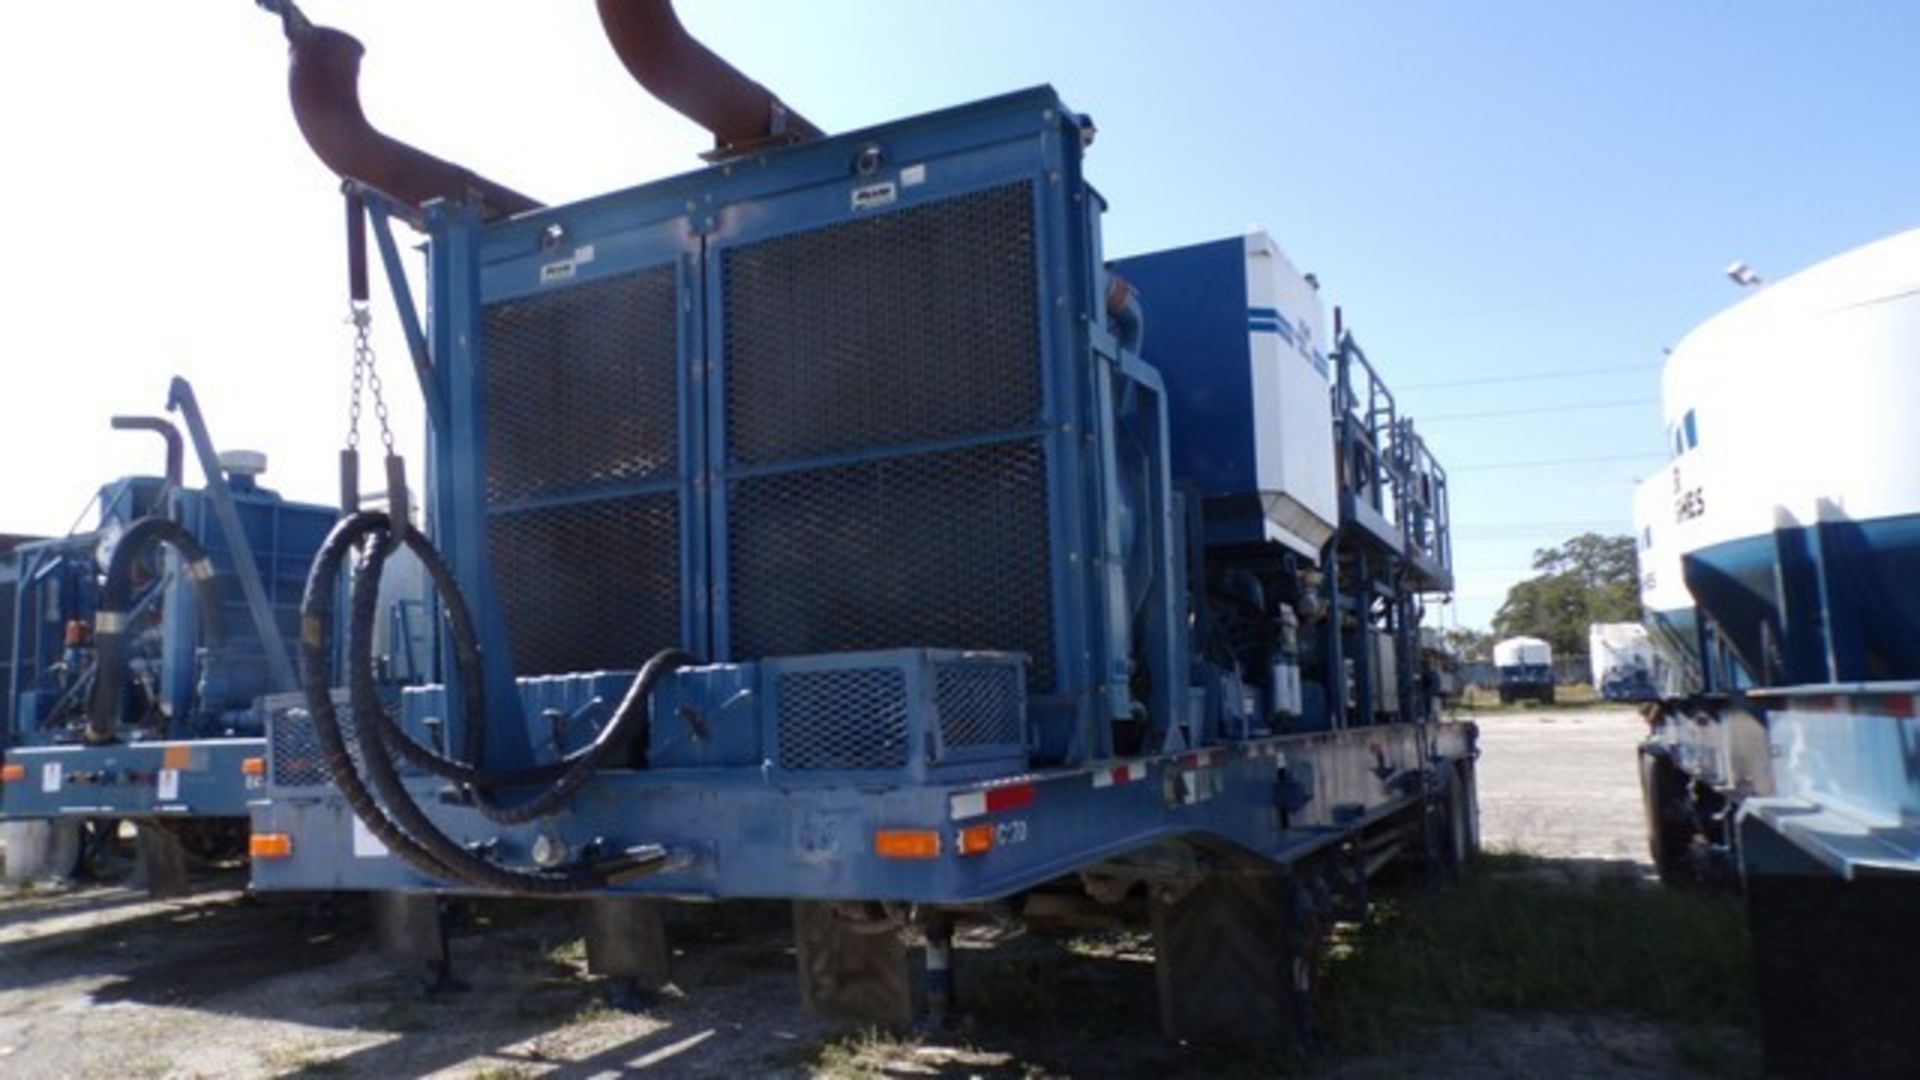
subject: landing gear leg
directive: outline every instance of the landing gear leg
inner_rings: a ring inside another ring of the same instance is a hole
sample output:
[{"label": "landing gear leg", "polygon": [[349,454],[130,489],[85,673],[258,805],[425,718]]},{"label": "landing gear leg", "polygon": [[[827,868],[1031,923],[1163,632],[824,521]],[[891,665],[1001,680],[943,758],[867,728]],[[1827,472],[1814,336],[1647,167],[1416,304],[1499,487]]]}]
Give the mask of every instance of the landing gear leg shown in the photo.
[{"label": "landing gear leg", "polygon": [[465,989],[465,985],[453,977],[449,944],[441,897],[431,893],[382,892],[373,897],[377,935],[382,954],[399,965],[421,974],[423,993],[433,995]]},{"label": "landing gear leg", "polygon": [[648,1007],[670,979],[670,958],[660,901],[629,897],[597,897],[587,901],[586,953],[589,974],[606,976],[609,1004],[626,1011],[638,1011]]}]

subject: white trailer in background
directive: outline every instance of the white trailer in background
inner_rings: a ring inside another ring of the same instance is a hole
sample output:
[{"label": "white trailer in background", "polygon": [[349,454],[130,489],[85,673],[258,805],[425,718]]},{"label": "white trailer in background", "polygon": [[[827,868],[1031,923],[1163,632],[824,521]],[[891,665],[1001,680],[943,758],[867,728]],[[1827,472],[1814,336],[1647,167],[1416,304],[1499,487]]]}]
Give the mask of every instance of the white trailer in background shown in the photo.
[{"label": "white trailer in background", "polygon": [[1550,704],[1554,699],[1553,658],[1550,643],[1538,638],[1521,636],[1505,639],[1494,644],[1492,652],[1497,675],[1500,702],[1506,704],[1524,699]]},{"label": "white trailer in background", "polygon": [[1596,623],[1590,625],[1589,651],[1592,685],[1598,698],[1611,701],[1649,701],[1656,696],[1653,677],[1653,652],[1646,627],[1639,623]]}]

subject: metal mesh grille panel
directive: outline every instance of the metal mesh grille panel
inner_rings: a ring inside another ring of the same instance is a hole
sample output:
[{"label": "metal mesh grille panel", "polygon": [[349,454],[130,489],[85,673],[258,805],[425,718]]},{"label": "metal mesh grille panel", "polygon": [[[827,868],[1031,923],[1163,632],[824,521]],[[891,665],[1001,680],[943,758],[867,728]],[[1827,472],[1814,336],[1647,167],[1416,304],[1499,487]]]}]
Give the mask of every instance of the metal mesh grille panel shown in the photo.
[{"label": "metal mesh grille panel", "polygon": [[675,266],[668,264],[634,274],[489,305],[484,312],[485,488],[490,503],[670,476],[676,465],[678,442],[677,314],[678,294]]},{"label": "metal mesh grille panel", "polygon": [[731,464],[757,464],[1026,427],[1041,415],[1041,395],[1032,203],[1029,185],[1023,182],[881,216],[728,250],[724,255],[727,449]]},{"label": "metal mesh grille panel", "polygon": [[1021,670],[1012,664],[946,663],[935,668],[935,700],[943,746],[949,749],[978,746],[1023,744],[1024,702],[1020,684]]},{"label": "metal mesh grille panel", "polygon": [[490,556],[497,593],[506,619],[516,672],[523,676],[637,667],[657,650],[679,644],[681,637],[680,539],[678,494],[664,492],[491,515],[489,523]]},{"label": "metal mesh grille panel", "polygon": [[858,769],[904,769],[908,759],[908,714],[903,671],[891,668],[854,668],[814,672],[788,672],[778,679],[780,767],[789,770]]},{"label": "metal mesh grille panel", "polygon": [[[278,788],[324,787],[332,784],[310,713],[303,708],[275,712],[271,717],[269,727],[269,762],[271,783]],[[345,704],[337,704],[336,713],[351,757],[357,765],[359,761],[352,712]]]},{"label": "metal mesh grille panel", "polygon": [[1032,686],[1043,691],[1053,683],[1053,633],[1045,456],[1039,442],[1030,440],[743,479],[732,482],[728,510],[729,602],[732,655],[738,659],[916,646],[1025,652],[1032,660]]}]

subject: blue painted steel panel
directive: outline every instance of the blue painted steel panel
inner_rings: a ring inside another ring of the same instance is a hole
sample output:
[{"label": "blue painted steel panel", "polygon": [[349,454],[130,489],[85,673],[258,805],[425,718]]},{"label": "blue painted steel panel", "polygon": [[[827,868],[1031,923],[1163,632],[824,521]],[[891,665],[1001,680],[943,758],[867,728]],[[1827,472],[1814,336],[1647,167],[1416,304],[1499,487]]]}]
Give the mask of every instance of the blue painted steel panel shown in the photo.
[{"label": "blue painted steel panel", "polygon": [[[1173,437],[1172,471],[1176,482],[1195,485],[1204,496],[1240,496],[1260,489],[1255,450],[1252,368],[1249,353],[1245,238],[1232,238],[1116,261],[1116,270],[1137,289],[1148,315],[1143,357],[1160,370],[1167,384],[1169,420]],[[1257,497],[1241,500],[1253,531],[1248,539],[1261,539],[1261,513]]]}]

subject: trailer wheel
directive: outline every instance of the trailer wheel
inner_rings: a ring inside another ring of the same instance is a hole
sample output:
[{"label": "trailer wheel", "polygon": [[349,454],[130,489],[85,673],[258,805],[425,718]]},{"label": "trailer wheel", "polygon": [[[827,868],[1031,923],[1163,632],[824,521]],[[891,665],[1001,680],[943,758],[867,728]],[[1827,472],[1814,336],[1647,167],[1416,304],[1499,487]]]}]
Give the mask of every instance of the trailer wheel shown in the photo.
[{"label": "trailer wheel", "polygon": [[1426,810],[1425,859],[1428,874],[1436,881],[1452,881],[1462,876],[1478,850],[1478,826],[1471,763],[1462,762],[1448,767],[1443,775],[1442,788],[1430,797]]},{"label": "trailer wheel", "polygon": [[1688,801],[1686,775],[1665,755],[1641,748],[1640,767],[1650,856],[1662,883],[1670,887],[1680,887],[1693,884],[1695,879],[1691,857],[1695,828]]}]

